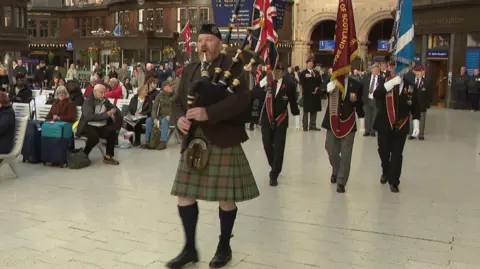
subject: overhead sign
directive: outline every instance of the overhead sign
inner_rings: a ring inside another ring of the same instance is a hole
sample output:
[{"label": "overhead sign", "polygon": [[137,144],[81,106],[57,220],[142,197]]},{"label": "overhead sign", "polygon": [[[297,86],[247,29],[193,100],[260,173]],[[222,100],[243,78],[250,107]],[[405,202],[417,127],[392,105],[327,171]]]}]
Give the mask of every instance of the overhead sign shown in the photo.
[{"label": "overhead sign", "polygon": [[320,40],[319,43],[319,50],[326,51],[334,51],[335,49],[335,40]]},{"label": "overhead sign", "polygon": [[378,40],[377,49],[377,51],[389,51],[390,49],[390,41],[388,40]]},{"label": "overhead sign", "polygon": [[467,48],[466,55],[466,61],[465,59],[466,66],[465,66],[467,71],[470,76],[473,75],[473,70],[480,67],[480,48]]},{"label": "overhead sign", "polygon": [[69,40],[69,41],[66,42],[66,51],[73,51],[73,42]]},{"label": "overhead sign", "polygon": [[[236,0],[212,0],[213,11],[214,19],[216,25],[221,28],[226,27],[231,23],[231,19]],[[240,0],[240,7],[238,17],[238,23],[240,27],[250,27],[251,25],[252,12],[253,8],[254,0]]]},{"label": "overhead sign", "polygon": [[283,23],[285,14],[286,0],[276,0],[275,3],[277,17],[277,29],[281,29],[283,27]]},{"label": "overhead sign", "polygon": [[427,50],[427,59],[435,59],[444,60],[448,60],[449,55],[449,51],[447,50],[442,50],[430,49],[432,50]]}]

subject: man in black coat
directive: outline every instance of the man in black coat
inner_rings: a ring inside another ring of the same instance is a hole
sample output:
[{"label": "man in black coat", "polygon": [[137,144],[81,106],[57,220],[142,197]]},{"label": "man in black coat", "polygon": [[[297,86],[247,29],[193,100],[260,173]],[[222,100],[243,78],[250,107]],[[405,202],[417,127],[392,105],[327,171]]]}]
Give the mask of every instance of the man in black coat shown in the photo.
[{"label": "man in black coat", "polygon": [[[424,140],[424,135],[426,120],[426,112],[430,107],[432,99],[432,94],[431,81],[429,78],[425,77],[425,73],[423,65],[416,65],[413,70],[414,76],[411,80],[414,84],[414,90],[418,99],[419,110],[420,114],[420,132],[418,136],[419,140]],[[412,136],[413,130],[413,125],[410,125],[410,132],[409,141],[416,138]]]},{"label": "man in black coat", "polygon": [[[322,129],[316,127],[317,112],[322,110],[321,104],[322,90],[322,82],[320,74],[315,70],[313,68],[314,65],[312,60],[310,59],[306,61],[307,67],[304,71],[300,73],[300,82],[302,87],[303,103],[303,127],[304,131],[312,130],[319,131]],[[309,114],[310,116],[310,122],[309,119]]]},{"label": "man in black coat", "polygon": [[395,193],[399,192],[400,177],[402,167],[404,147],[409,130],[409,116],[411,113],[413,120],[413,129],[412,136],[416,138],[419,134],[419,120],[420,116],[418,98],[411,82],[407,79],[396,76],[394,63],[390,63],[390,72],[393,78],[389,79],[374,92],[375,99],[379,101],[378,112],[375,120],[374,127],[378,134],[378,150],[381,161],[382,170],[381,183],[384,184],[389,182],[391,191]]},{"label": "man in black coat", "polygon": [[469,76],[464,65],[460,69],[460,74],[456,75],[452,85],[454,90],[455,102],[455,109],[464,109],[468,107],[467,102],[467,94],[468,90]]},{"label": "man in black coat", "polygon": [[362,96],[362,85],[356,79],[346,76],[343,84],[345,89],[342,93],[339,88],[336,81],[329,82],[327,86],[328,100],[328,105],[322,125],[322,128],[327,129],[325,148],[329,156],[330,163],[332,167],[331,184],[337,183],[337,193],[345,193],[345,187],[348,181],[350,170],[351,160],[355,135],[357,130],[356,121],[356,115],[359,119],[359,132],[364,134],[365,130],[364,115]]},{"label": "man in black coat", "polygon": [[278,186],[278,177],[282,170],[286,138],[288,126],[288,104],[290,104],[290,111],[295,116],[299,115],[300,113],[297,103],[295,83],[283,75],[283,67],[277,66],[274,79],[272,74],[267,74],[267,82],[270,78],[272,81],[266,85],[267,89],[264,107],[261,114],[262,138],[264,148],[271,170],[269,175],[270,179],[270,186]]},{"label": "man in black coat", "polygon": [[479,103],[480,101],[480,72],[478,68],[474,69],[473,75],[469,81],[468,86],[469,100],[470,98],[471,106],[472,110],[476,112],[479,111],[480,107]]},{"label": "man in black coat", "polygon": [[26,79],[24,74],[20,73],[20,74],[16,75],[16,85],[13,86],[10,90],[9,94],[9,98],[10,102],[25,103],[29,103],[32,99],[33,93],[32,95],[32,90],[26,84]]}]

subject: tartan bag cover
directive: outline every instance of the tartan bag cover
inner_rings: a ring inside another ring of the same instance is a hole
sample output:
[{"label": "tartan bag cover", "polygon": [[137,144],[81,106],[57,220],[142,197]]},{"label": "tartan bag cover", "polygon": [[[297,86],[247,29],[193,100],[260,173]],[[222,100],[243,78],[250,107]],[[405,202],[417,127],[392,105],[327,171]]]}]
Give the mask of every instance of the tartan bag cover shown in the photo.
[{"label": "tartan bag cover", "polygon": [[183,153],[181,156],[176,176],[171,193],[173,195],[188,198],[209,201],[233,201],[237,202],[251,200],[259,196],[259,191],[248,161],[241,145],[228,148],[221,148],[209,143],[209,161],[208,165],[204,170],[197,172],[190,170],[185,161]]}]

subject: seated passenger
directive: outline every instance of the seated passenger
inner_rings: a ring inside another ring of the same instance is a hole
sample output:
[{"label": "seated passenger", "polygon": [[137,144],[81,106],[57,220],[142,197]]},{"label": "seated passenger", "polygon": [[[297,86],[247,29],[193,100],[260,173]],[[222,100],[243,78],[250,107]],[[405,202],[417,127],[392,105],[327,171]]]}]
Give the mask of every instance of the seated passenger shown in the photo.
[{"label": "seated passenger", "polygon": [[[130,116],[150,116],[152,110],[152,106],[153,102],[148,95],[148,86],[144,86],[139,89],[137,94],[133,96],[129,103],[128,112]],[[135,140],[133,144],[135,146],[141,145],[141,134],[143,130],[142,125],[146,123],[146,118],[136,121],[136,125],[134,127],[127,123],[127,130],[135,132]]]},{"label": "seated passenger", "polygon": [[148,148],[148,144],[153,126],[154,125],[160,128],[161,131],[160,142],[159,146],[155,149],[162,150],[166,148],[167,140],[169,129],[169,123],[171,115],[171,106],[174,93],[172,87],[173,82],[168,80],[167,80],[162,83],[162,90],[157,96],[154,103],[151,115],[153,115],[147,119],[146,124],[146,135],[147,144],[142,147]]},{"label": "seated passenger", "polygon": [[23,103],[29,103],[32,99],[32,91],[26,84],[25,74],[18,74],[16,77],[16,86],[12,87],[8,95],[10,102]]},{"label": "seated passenger", "polygon": [[84,98],[80,88],[78,85],[78,81],[74,79],[67,81],[66,88],[67,90],[69,95],[69,99],[77,106],[82,106],[84,101]]},{"label": "seated passenger", "polygon": [[85,100],[82,107],[82,115],[77,128],[77,137],[83,136],[87,138],[87,141],[83,152],[88,156],[94,147],[99,143],[99,139],[102,138],[106,139],[107,143],[106,148],[106,155],[104,158],[104,163],[114,165],[119,165],[118,161],[114,159],[114,149],[117,138],[117,127],[115,123],[119,120],[117,116],[117,108],[105,98],[106,87],[102,84],[98,84],[94,87],[93,92],[94,98]]},{"label": "seated passenger", "polygon": [[[12,107],[9,102],[7,94],[3,92],[0,92],[0,154],[9,154],[12,150],[15,137],[15,113]],[[0,158],[0,164],[2,161]]]},{"label": "seated passenger", "polygon": [[56,98],[53,103],[50,110],[45,119],[47,121],[61,121],[73,123],[76,121],[76,107],[74,103],[69,99],[69,95],[66,88],[63,86],[58,86],[55,93],[56,94]]},{"label": "seated passenger", "polygon": [[112,89],[105,94],[105,98],[111,98],[115,100],[115,104],[117,100],[123,98],[123,92],[122,88],[120,84],[116,78],[112,78],[109,80],[109,84],[111,88]]}]

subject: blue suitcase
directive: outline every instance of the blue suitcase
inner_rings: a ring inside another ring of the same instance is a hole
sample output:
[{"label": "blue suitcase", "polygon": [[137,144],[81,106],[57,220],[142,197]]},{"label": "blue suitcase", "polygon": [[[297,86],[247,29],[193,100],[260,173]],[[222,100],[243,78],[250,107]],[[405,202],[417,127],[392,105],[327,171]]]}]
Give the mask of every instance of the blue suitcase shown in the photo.
[{"label": "blue suitcase", "polygon": [[41,162],[41,126],[42,122],[35,120],[28,120],[23,146],[22,148],[23,162],[37,163]]},{"label": "blue suitcase", "polygon": [[49,163],[62,166],[66,165],[69,152],[70,145],[73,134],[72,133],[72,124],[65,122],[46,122],[42,124],[41,145],[41,158],[44,164]]}]

